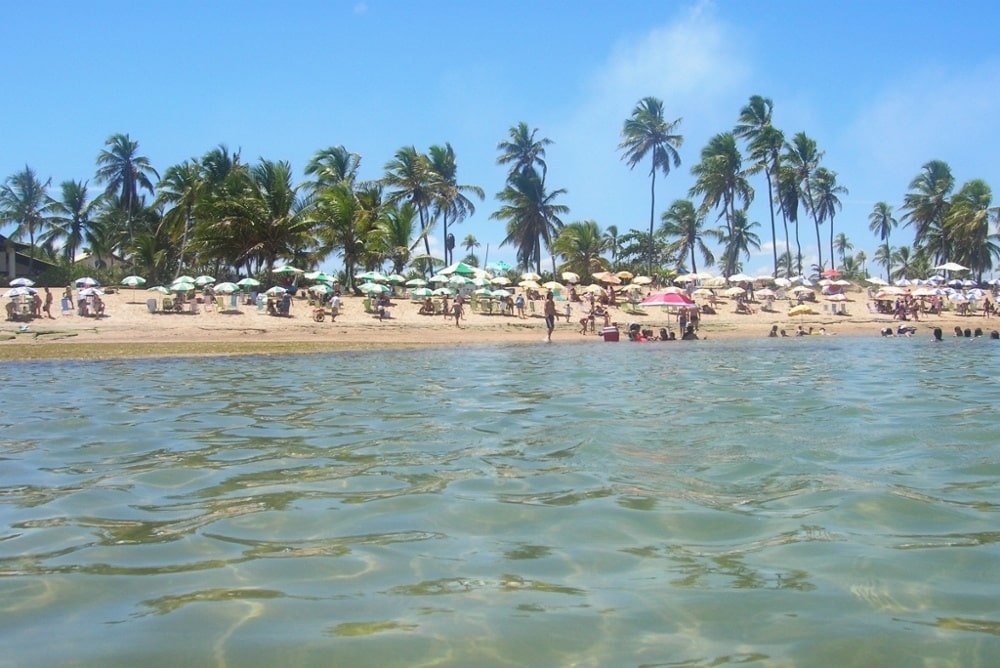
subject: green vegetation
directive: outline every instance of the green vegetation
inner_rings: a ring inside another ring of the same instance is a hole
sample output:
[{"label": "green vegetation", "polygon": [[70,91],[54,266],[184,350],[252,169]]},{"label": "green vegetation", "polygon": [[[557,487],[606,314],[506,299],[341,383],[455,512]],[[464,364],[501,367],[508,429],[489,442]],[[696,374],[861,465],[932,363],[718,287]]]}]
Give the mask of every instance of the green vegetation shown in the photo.
[{"label": "green vegetation", "polygon": [[[111,284],[131,272],[145,276],[151,285],[184,273],[231,277],[253,275],[264,280],[277,263],[289,263],[308,271],[333,256],[343,262],[342,282],[353,289],[357,272],[375,270],[425,275],[454,260],[455,245],[465,249],[464,263],[478,266],[481,243],[470,233],[457,243],[452,229],[472,215],[485,196],[482,187],[460,183],[458,158],[450,143],[431,146],[425,154],[412,146],[401,148],[385,163],[381,179],[359,181],[362,156],[340,145],[319,150],[303,169],[307,180],[297,184],[289,162],[261,158],[252,164],[222,145],[158,172],[129,134],[113,134],[97,154],[92,181],[67,180],[55,190],[29,166],[7,177],[0,188],[0,224],[16,240],[27,244],[32,276],[36,259],[44,259],[49,267],[38,278],[56,284],[87,274]],[[748,219],[748,210],[757,195],[754,182],[766,187],[774,275],[819,274],[832,268],[855,280],[868,276],[867,255],[834,224],[847,190],[824,162],[824,152],[804,131],[787,136],[772,125],[773,101],[755,94],[739,112],[732,130],[716,133],[700,151],[700,160],[692,166],[688,196],[657,212],[655,178],[681,166],[681,119],[668,120],[663,102],[653,96],[640,99],[623,123],[618,148],[627,167],[649,164],[650,218],[648,230],[624,230],[592,220],[563,222],[570,210],[560,199],[568,191],[550,185],[545,152],[555,144],[521,121],[497,145],[497,161],[509,171],[490,218],[503,226],[501,244],[514,247],[518,265],[511,273],[529,269],[542,273],[542,259],[552,255],[551,274],[570,270],[584,277],[610,270],[662,276],[716,266],[727,276],[741,271],[752,250],[761,248],[760,223]],[[947,162],[932,159],[922,166],[896,209],[886,200],[873,205],[868,225],[878,244],[871,260],[890,279],[928,276],[935,265],[948,261],[965,265],[980,279],[1000,257],[999,217],[989,184],[976,178],[958,187]],[[806,219],[814,224],[818,263],[804,268],[799,223]],[[431,257],[430,239],[440,224],[444,258]],[[900,226],[912,229],[912,245],[892,246]],[[784,230],[785,246],[779,249],[778,218]],[[714,253],[707,240],[720,244]]]}]

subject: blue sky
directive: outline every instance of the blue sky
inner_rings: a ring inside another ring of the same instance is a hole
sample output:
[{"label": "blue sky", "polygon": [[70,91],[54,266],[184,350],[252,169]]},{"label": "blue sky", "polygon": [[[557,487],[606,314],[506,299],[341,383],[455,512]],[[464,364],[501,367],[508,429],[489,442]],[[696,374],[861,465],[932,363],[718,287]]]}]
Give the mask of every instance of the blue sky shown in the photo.
[{"label": "blue sky", "polygon": [[[866,221],[873,204],[882,199],[898,208],[911,180],[928,159],[948,161],[959,183],[980,177],[999,190],[1000,55],[995,36],[1000,7],[996,2],[805,1],[612,3],[586,0],[405,2],[382,0],[275,3],[261,0],[157,3],[111,2],[67,3],[40,0],[7,12],[0,26],[0,53],[5,64],[5,102],[0,109],[0,178],[29,164],[45,179],[92,179],[95,159],[108,135],[128,132],[159,171],[224,143],[252,162],[260,157],[289,160],[298,174],[317,149],[340,144],[362,155],[362,178],[376,178],[399,147],[451,143],[457,153],[460,182],[482,186],[488,195],[474,216],[453,230],[459,239],[474,233],[493,259],[513,260],[514,248],[497,246],[504,236],[503,224],[488,219],[506,174],[496,163],[496,144],[521,120],[555,142],[548,150],[548,187],[567,189],[565,222],[588,219],[623,230],[648,227],[648,166],[630,171],[617,150],[622,123],[639,99],[650,94],[663,100],[669,118],[680,118],[682,165],[657,184],[657,215],[691,187],[690,169],[711,135],[732,129],[740,108],[753,93],[774,99],[776,125],[789,136],[803,130],[826,152],[823,162],[849,191],[835,225],[871,257],[876,244]],[[757,196],[750,213],[767,245],[743,266],[751,274],[771,267],[765,181],[754,180]],[[804,254],[815,256],[815,234],[811,225],[801,230]],[[913,241],[905,228],[895,234],[894,245]]]}]

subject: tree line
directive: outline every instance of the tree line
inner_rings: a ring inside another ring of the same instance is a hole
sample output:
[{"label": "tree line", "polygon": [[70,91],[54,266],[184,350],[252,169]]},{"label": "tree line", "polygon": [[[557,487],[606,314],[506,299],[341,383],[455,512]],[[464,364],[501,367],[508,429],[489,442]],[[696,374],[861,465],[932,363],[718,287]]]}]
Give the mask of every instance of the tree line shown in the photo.
[{"label": "tree line", "polygon": [[[295,184],[291,164],[262,158],[251,164],[223,144],[159,173],[127,133],[110,136],[96,158],[93,182],[66,180],[55,189],[28,166],[5,179],[0,194],[0,223],[14,226],[12,237],[29,243],[30,258],[43,258],[70,274],[80,253],[90,253],[101,267],[120,259],[119,273],[140,273],[155,282],[183,273],[211,273],[216,276],[265,275],[281,260],[310,270],[334,255],[343,261],[343,283],[352,287],[357,272],[382,268],[425,275],[455,260],[453,227],[472,215],[485,197],[482,187],[459,183],[457,157],[451,144],[432,145],[425,154],[411,146],[398,149],[377,180],[360,180],[361,155],[340,145],[318,150],[305,167],[306,181]],[[681,118],[669,119],[661,99],[643,97],[623,122],[618,150],[629,169],[648,166],[650,203],[649,230],[620,231],[592,220],[563,223],[570,209],[559,201],[567,190],[549,186],[545,152],[554,143],[524,122],[514,125],[497,145],[497,164],[509,169],[503,189],[495,195],[499,206],[488,217],[504,226],[503,244],[515,248],[518,267],[542,272],[542,258],[552,256],[551,272],[570,271],[586,276],[609,269],[663,276],[717,266],[725,276],[740,272],[752,251],[761,249],[760,224],[747,216],[756,195],[752,182],[766,186],[774,276],[817,275],[831,268],[857,280],[868,275],[867,258],[843,233],[835,234],[835,219],[847,190],[823,161],[824,153],[804,131],[788,137],[772,124],[773,102],[755,94],[740,110],[733,128],[710,138],[690,171],[693,181],[686,198],[676,200],[657,216],[656,182],[681,166]],[[980,278],[1000,255],[997,232],[1000,222],[989,185],[977,178],[957,188],[948,163],[933,159],[913,178],[898,210],[883,200],[874,206],[868,222],[879,243],[873,259],[891,279],[929,275],[935,265],[948,260],[967,266]],[[804,268],[801,237],[812,223],[819,262]],[[467,264],[479,265],[479,243],[471,233],[462,240]],[[913,245],[890,245],[899,224],[913,228]],[[440,226],[444,258],[431,257],[429,238]],[[784,233],[784,249],[779,247],[778,224]]]}]

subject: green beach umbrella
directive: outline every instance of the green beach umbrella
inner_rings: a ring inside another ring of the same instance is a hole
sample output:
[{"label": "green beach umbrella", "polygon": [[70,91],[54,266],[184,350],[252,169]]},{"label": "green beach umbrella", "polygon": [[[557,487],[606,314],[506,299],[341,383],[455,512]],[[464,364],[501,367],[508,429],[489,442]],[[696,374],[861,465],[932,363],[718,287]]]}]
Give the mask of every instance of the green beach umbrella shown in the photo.
[{"label": "green beach umbrella", "polygon": [[384,282],[386,279],[386,277],[380,273],[376,271],[368,271],[357,276],[356,278],[360,279],[367,282]]},{"label": "green beach umbrella", "polygon": [[215,286],[215,291],[220,294],[230,294],[239,290],[239,286],[234,283],[230,282],[224,282]]},{"label": "green beach umbrella", "polygon": [[455,294],[455,290],[450,287],[440,287],[432,291],[434,295],[451,295]]},{"label": "green beach umbrella", "polygon": [[242,288],[247,288],[256,287],[260,286],[260,281],[250,277],[247,277],[235,283]]},{"label": "green beach umbrella", "polygon": [[411,294],[416,297],[426,297],[430,296],[434,293],[431,289],[424,287],[419,287],[412,290]]},{"label": "green beach umbrella", "polygon": [[389,292],[391,290],[386,286],[375,283],[364,283],[357,289],[367,294],[381,294]]},{"label": "green beach umbrella", "polygon": [[193,280],[196,286],[203,287],[209,284],[215,283],[216,279],[214,277],[206,275],[200,275]]},{"label": "green beach umbrella", "polygon": [[176,277],[173,281],[173,283],[184,282],[191,283],[195,283],[195,278],[187,275],[183,275]]},{"label": "green beach umbrella", "polygon": [[389,283],[400,284],[404,283],[407,279],[405,277],[399,274],[393,274],[387,275],[386,279]]},{"label": "green beach umbrella", "polygon": [[327,295],[333,293],[333,288],[325,283],[318,283],[313,285],[308,288],[308,291],[315,294],[320,294]]},{"label": "green beach umbrella", "polygon": [[423,279],[417,278],[406,281],[405,285],[412,287],[423,287],[427,285],[427,281]]},{"label": "green beach umbrella", "polygon": [[293,266],[289,265],[283,265],[274,269],[272,273],[277,274],[288,275],[303,274],[304,271]]},{"label": "green beach umbrella", "polygon": [[151,287],[146,290],[148,291],[155,292],[163,294],[170,294],[171,291],[167,288],[161,285]]},{"label": "green beach umbrella", "polygon": [[134,288],[139,287],[145,285],[146,281],[144,278],[136,275],[131,275],[123,278],[120,284],[130,288]]},{"label": "green beach umbrella", "polygon": [[273,286],[266,291],[265,294],[273,296],[276,295],[282,295],[287,294],[287,289],[281,286]]},{"label": "green beach umbrella", "polygon": [[174,292],[187,292],[195,289],[195,283],[188,281],[178,280],[171,284],[169,289]]}]

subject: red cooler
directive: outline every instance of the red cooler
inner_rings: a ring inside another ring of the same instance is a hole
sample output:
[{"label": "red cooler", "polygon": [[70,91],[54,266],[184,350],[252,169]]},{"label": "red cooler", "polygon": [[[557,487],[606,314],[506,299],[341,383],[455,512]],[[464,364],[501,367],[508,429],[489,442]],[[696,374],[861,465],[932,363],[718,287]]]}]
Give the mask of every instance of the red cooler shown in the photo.
[{"label": "red cooler", "polygon": [[619,342],[619,330],[614,327],[607,327],[603,328],[601,333],[603,338],[605,342]]}]

